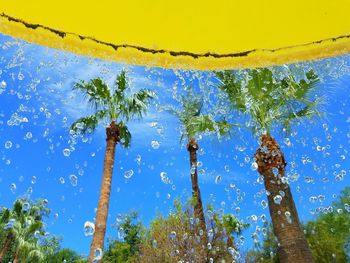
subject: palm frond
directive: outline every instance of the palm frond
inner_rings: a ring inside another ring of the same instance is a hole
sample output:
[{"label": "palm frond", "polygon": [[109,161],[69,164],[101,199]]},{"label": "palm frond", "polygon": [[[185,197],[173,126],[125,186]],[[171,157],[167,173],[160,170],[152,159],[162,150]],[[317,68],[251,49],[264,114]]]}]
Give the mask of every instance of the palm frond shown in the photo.
[{"label": "palm frond", "polygon": [[123,70],[121,72],[116,78],[114,85],[115,91],[114,89],[113,97],[115,102],[123,101],[122,100],[124,97],[126,89],[127,91],[128,85],[128,80],[126,76],[126,72],[127,71]]},{"label": "palm frond", "polygon": [[6,208],[5,208],[1,211],[0,218],[0,223],[1,225],[5,224],[9,221],[10,217],[10,210]]},{"label": "palm frond", "polygon": [[77,90],[81,92],[81,93],[87,100],[87,101],[97,109],[102,107],[108,104],[108,103],[111,99],[111,95],[108,86],[104,83],[102,79],[98,78],[94,79],[93,79],[88,82],[86,82],[82,80],[79,82],[74,83],[73,88],[73,90]]},{"label": "palm frond", "polygon": [[132,137],[130,132],[128,128],[124,122],[119,122],[118,124],[120,135],[119,134],[120,139],[120,143],[124,148],[128,148],[130,147],[131,137]]},{"label": "palm frond", "polygon": [[155,93],[152,91],[147,89],[143,89],[133,94],[129,97],[124,99],[124,103],[122,103],[120,108],[121,114],[126,120],[130,120],[134,118],[139,119],[141,119],[143,115],[147,110],[149,106],[149,103],[151,99],[155,98]]},{"label": "palm frond", "polygon": [[282,118],[284,128],[289,132],[291,128],[292,123],[299,120],[306,119],[310,119],[316,117],[320,117],[324,115],[319,109],[323,105],[324,101],[324,97],[318,97],[313,101],[307,104],[301,109],[297,111],[292,111],[286,112]]},{"label": "palm frond", "polygon": [[228,71],[220,72],[216,72],[217,80],[218,78],[219,83],[217,86],[220,90],[226,93],[228,97],[228,99],[232,107],[239,111],[244,112],[246,109],[246,103],[245,98],[246,98],[243,91],[241,87],[241,82],[237,80],[236,76],[234,71],[230,70],[226,70]]},{"label": "palm frond", "polygon": [[22,202],[20,200],[16,200],[13,206],[13,211],[17,218],[19,219],[21,216],[23,211],[22,210]]},{"label": "palm frond", "polygon": [[43,222],[39,221],[35,221],[26,228],[25,235],[26,239],[28,239],[33,236],[36,231],[40,231],[43,227]]},{"label": "palm frond", "polygon": [[95,130],[99,122],[106,118],[108,114],[107,110],[99,110],[101,111],[96,111],[95,114],[93,114],[89,116],[80,118],[71,125],[70,129],[74,131],[75,132],[81,132],[82,134],[86,134],[88,130],[93,131]]},{"label": "palm frond", "polygon": [[177,109],[172,105],[164,105],[159,108],[160,111],[165,111],[179,119],[180,119],[181,113],[181,111]]},{"label": "palm frond", "polygon": [[186,128],[188,136],[189,138],[193,137],[198,134],[208,132],[214,132],[216,129],[216,123],[209,116],[205,115],[200,115],[198,116],[194,116],[191,118],[187,119],[185,123],[184,124]]}]

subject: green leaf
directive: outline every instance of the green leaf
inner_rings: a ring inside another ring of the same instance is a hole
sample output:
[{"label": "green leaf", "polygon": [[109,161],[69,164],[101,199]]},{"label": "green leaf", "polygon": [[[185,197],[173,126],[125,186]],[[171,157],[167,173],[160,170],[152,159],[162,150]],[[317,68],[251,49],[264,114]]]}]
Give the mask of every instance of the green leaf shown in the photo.
[{"label": "green leaf", "polygon": [[95,130],[99,122],[107,117],[107,111],[105,110],[100,110],[102,111],[98,111],[94,114],[86,117],[83,117],[74,122],[71,126],[70,129],[76,132],[81,132],[82,134],[86,134],[88,130],[93,131]]},{"label": "green leaf", "polygon": [[123,103],[121,108],[120,108],[122,116],[127,120],[136,119],[140,119],[144,116],[143,115],[147,110],[149,106],[149,103],[151,99],[155,98],[155,93],[152,91],[147,89],[143,89],[133,94],[129,97],[124,99],[124,103]]},{"label": "green leaf", "polygon": [[125,124],[124,122],[122,122],[118,123],[118,124],[120,135],[120,144],[125,148],[129,148],[130,146],[131,138],[131,134],[128,128]]},{"label": "green leaf", "polygon": [[73,90],[76,90],[80,91],[83,96],[87,99],[89,103],[95,107],[97,109],[99,109],[107,105],[108,105],[109,101],[111,101],[111,96],[110,91],[107,85],[99,78],[95,78],[97,79],[93,79],[88,82],[86,82],[82,80],[79,82],[74,83],[73,88]]}]

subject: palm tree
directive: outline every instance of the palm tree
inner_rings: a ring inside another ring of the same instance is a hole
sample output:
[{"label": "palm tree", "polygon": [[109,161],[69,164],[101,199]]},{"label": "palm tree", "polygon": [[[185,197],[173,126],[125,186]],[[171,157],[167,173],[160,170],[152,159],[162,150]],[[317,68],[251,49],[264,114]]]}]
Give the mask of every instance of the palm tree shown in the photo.
[{"label": "palm tree", "polygon": [[164,108],[164,109],[178,118],[181,124],[181,143],[185,137],[187,140],[187,149],[189,153],[190,165],[190,172],[192,187],[192,199],[194,207],[194,215],[196,220],[198,220],[199,229],[205,240],[207,236],[205,218],[202,202],[199,184],[198,183],[197,158],[197,152],[199,149],[199,145],[195,138],[198,135],[207,132],[216,132],[221,135],[225,133],[227,127],[228,127],[225,121],[215,121],[211,115],[203,115],[203,102],[201,97],[194,95],[192,90],[189,86],[187,89],[187,94],[180,97],[180,110],[169,106]]},{"label": "palm tree", "polygon": [[318,108],[323,98],[315,95],[315,88],[318,82],[318,77],[312,70],[306,73],[305,79],[298,80],[289,72],[286,77],[280,78],[276,77],[269,68],[246,70],[240,75],[233,71],[216,72],[219,81],[218,88],[226,94],[230,104],[234,110],[250,118],[250,128],[255,134],[260,135],[261,144],[254,156],[256,161],[253,165],[263,177],[274,231],[279,243],[279,257],[282,262],[313,262],[311,253],[303,232],[289,185],[288,179],[285,175],[286,162],[280,147],[271,134],[271,128],[276,127],[282,127],[289,132],[293,122],[298,121],[320,115]]},{"label": "palm tree", "polygon": [[48,215],[50,211],[45,205],[45,201],[39,200],[36,204],[25,199],[19,199],[14,202],[13,209],[3,208],[0,214],[0,225],[4,230],[5,234],[5,238],[3,246],[0,252],[0,262],[5,262],[5,257],[10,255],[14,263],[21,262],[36,262],[44,258],[44,255],[50,252],[50,247],[41,246],[39,245],[40,237],[44,236],[45,232],[43,228],[44,225],[42,221],[43,217]]},{"label": "palm tree", "polygon": [[148,108],[149,101],[155,97],[154,92],[146,89],[142,89],[137,92],[127,96],[130,89],[125,71],[122,71],[117,77],[115,83],[111,89],[104,81],[99,78],[93,79],[88,82],[82,81],[74,84],[74,89],[79,91],[86,97],[88,101],[95,109],[94,114],[79,119],[71,125],[71,129],[84,134],[89,131],[94,131],[101,121],[106,121],[110,124],[106,129],[106,140],[107,142],[104,161],[103,175],[96,217],[96,223],[90,250],[89,262],[92,262],[95,257],[95,251],[103,250],[110,195],[116,145],[118,142],[124,147],[130,147],[131,135],[126,125],[126,122],[135,119],[141,119]]}]

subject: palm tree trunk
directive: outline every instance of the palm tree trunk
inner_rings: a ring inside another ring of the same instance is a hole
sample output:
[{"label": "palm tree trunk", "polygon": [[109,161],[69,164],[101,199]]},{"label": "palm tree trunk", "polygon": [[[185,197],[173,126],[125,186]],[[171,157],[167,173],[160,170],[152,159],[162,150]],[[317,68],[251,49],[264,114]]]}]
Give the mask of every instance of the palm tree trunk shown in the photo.
[{"label": "palm tree trunk", "polygon": [[267,190],[269,208],[273,226],[274,233],[278,240],[279,244],[278,252],[279,258],[282,263],[310,263],[314,262],[312,256],[311,252],[305,237],[299,221],[298,215],[289,185],[285,180],[285,170],[286,164],[283,153],[280,150],[280,146],[270,134],[266,134],[261,136],[261,146],[257,151],[255,156],[258,166],[258,171],[264,178],[265,189]]},{"label": "palm tree trunk", "polygon": [[199,148],[198,144],[194,138],[191,138],[187,146],[187,150],[189,151],[190,155],[191,174],[192,190],[192,196],[194,204],[194,215],[197,220],[198,217],[199,221],[199,227],[203,232],[202,238],[207,241],[207,236],[205,218],[204,213],[201,196],[198,182],[197,161],[197,153],[196,153]]},{"label": "palm tree trunk", "polygon": [[12,242],[14,238],[13,234],[10,230],[7,235],[5,239],[5,242],[2,248],[1,247],[0,256],[0,263],[4,263],[6,262],[3,262],[4,258],[5,257],[7,252],[10,250]]},{"label": "palm tree trunk", "polygon": [[[90,249],[89,260],[90,263],[94,260],[95,256],[95,250],[99,249],[103,250],[104,246],[104,240],[106,228],[106,224],[108,213],[110,195],[114,160],[116,145],[119,140],[119,128],[113,120],[108,128],[106,128],[107,143],[106,148],[105,154],[103,174],[102,183],[100,191],[100,195],[96,215],[95,230],[92,241]],[[98,261],[102,263],[102,260]]]}]

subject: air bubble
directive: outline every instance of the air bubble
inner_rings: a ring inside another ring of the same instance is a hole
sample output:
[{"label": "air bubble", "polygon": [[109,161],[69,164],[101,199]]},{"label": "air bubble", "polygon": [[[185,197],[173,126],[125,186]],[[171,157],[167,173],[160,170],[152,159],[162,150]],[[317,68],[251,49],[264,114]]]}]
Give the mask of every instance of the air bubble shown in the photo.
[{"label": "air bubble", "polygon": [[84,235],[86,236],[90,236],[94,234],[95,230],[95,224],[93,222],[87,221],[84,224]]},{"label": "air bubble", "polygon": [[63,150],[63,154],[65,157],[69,157],[71,153],[70,149],[66,148]]},{"label": "air bubble", "polygon": [[132,177],[134,173],[134,171],[132,170],[127,170],[129,171],[125,171],[124,174],[124,178],[128,179]]},{"label": "air bubble", "polygon": [[9,149],[12,148],[12,142],[10,141],[6,141],[5,144],[5,149]]},{"label": "air bubble", "polygon": [[78,183],[78,179],[76,175],[72,174],[69,176],[71,185],[75,187],[75,185],[76,187]]},{"label": "air bubble", "polygon": [[154,149],[159,149],[160,145],[160,143],[158,141],[154,140],[152,140],[151,143],[151,147]]},{"label": "air bubble", "polygon": [[273,199],[275,204],[280,205],[282,200],[282,196],[278,195],[276,195]]}]

